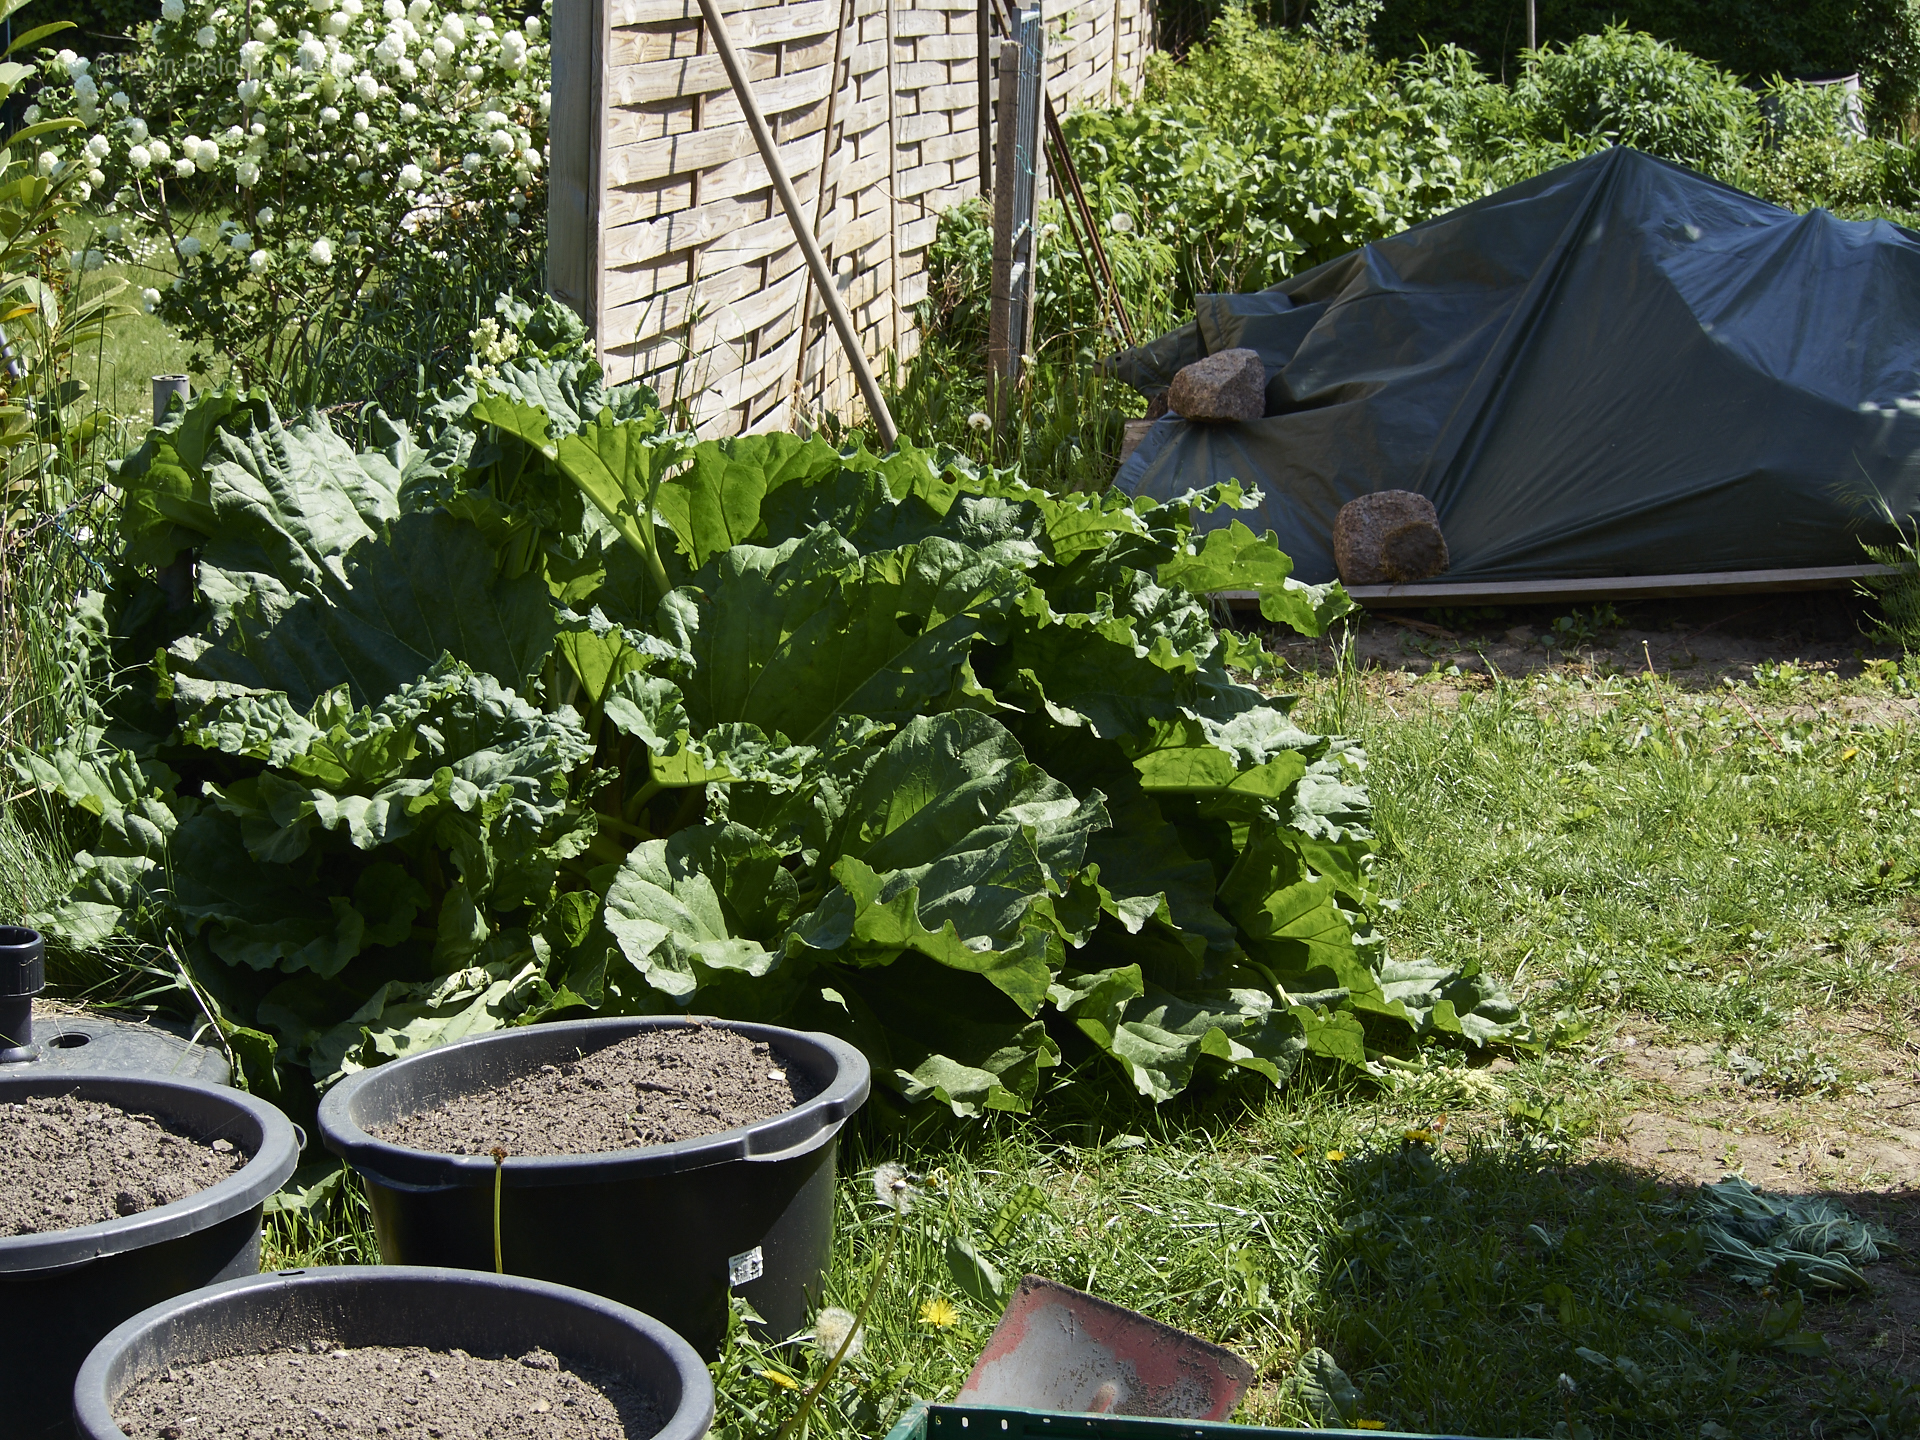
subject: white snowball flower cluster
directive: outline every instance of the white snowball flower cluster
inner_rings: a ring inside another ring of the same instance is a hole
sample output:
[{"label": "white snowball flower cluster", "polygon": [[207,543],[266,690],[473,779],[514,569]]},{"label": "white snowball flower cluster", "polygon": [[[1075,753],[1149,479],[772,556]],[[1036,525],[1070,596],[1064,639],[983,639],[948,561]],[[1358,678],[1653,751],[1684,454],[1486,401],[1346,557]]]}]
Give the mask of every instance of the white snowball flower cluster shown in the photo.
[{"label": "white snowball flower cluster", "polygon": [[[370,262],[410,245],[425,255],[518,230],[543,207],[548,124],[550,47],[544,18],[494,10],[495,0],[222,0],[160,0],[159,19],[140,35],[149,91],[104,95],[89,58],[67,49],[40,66],[43,81],[26,122],[73,117],[84,127],[45,138],[37,172],[112,198],[115,255],[159,241],[177,252],[184,270],[171,292],[142,291],[141,304],[177,319],[232,310],[239,286],[265,287],[291,304],[323,303],[332,286],[361,283]],[[216,242],[201,244],[182,217],[210,206],[252,223],[228,222]]]}]

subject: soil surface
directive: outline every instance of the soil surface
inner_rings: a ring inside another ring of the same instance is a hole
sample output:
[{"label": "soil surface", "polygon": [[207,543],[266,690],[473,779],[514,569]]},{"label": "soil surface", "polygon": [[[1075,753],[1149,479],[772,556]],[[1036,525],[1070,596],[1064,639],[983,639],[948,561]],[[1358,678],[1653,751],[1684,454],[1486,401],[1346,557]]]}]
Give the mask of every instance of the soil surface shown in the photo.
[{"label": "soil surface", "polygon": [[342,1349],[323,1341],[267,1353],[238,1355],[170,1368],[132,1388],[115,1407],[114,1422],[133,1440],[273,1440],[277,1437],[397,1436],[428,1440],[647,1440],[664,1421],[654,1397],[608,1376],[574,1368],[542,1349],[517,1357],[476,1357],[461,1350],[373,1347]]},{"label": "soil surface", "polygon": [[[1354,658],[1361,667],[1440,678],[1455,668],[1471,687],[1472,677],[1524,676],[1559,670],[1598,675],[1652,671],[1685,689],[1712,690],[1725,680],[1748,681],[1758,665],[1788,663],[1813,673],[1849,680],[1875,659],[1899,659],[1900,651],[1870,638],[1872,606],[1845,591],[1592,603],[1369,612],[1354,630]],[[1283,628],[1266,637],[1268,647],[1295,666],[1328,668],[1333,662],[1334,638],[1308,639]],[[1920,714],[1920,702],[1893,701],[1884,719],[1913,719]],[[1236,628],[1266,628],[1236,616]]]},{"label": "soil surface", "polygon": [[801,1070],[791,1068],[767,1044],[718,1027],[689,1025],[648,1031],[560,1065],[548,1065],[501,1086],[470,1093],[374,1130],[376,1137],[396,1145],[444,1154],[484,1155],[499,1145],[511,1156],[595,1154],[701,1138],[779,1115],[810,1099],[818,1090]]},{"label": "soil surface", "polygon": [[48,1096],[0,1106],[0,1235],[34,1234],[89,1225],[143,1212],[194,1195],[241,1169],[250,1159],[225,1138],[204,1142],[156,1116],[70,1096]]}]

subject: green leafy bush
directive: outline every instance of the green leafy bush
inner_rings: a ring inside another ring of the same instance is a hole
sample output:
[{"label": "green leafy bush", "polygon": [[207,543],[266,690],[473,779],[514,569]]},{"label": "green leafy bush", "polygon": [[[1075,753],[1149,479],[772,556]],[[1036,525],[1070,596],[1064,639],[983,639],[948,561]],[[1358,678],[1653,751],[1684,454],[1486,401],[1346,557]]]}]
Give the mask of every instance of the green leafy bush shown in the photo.
[{"label": "green leafy bush", "polygon": [[1531,138],[1541,142],[1580,136],[1630,146],[1726,180],[1738,176],[1758,126],[1758,105],[1753,95],[1716,67],[1647,35],[1612,26],[1601,32],[1579,37],[1561,46],[1545,45],[1512,87],[1513,113],[1523,117]]},{"label": "green leafy bush", "polygon": [[[1481,192],[1468,178],[1443,128],[1422,105],[1410,104],[1381,75],[1379,88],[1348,92],[1343,103],[1312,111],[1289,110],[1279,95],[1267,104],[1248,98],[1239,82],[1227,82],[1226,94],[1206,104],[1193,103],[1196,85],[1164,85],[1168,99],[1072,116],[1067,124],[1079,168],[1112,188],[1142,197],[1138,224],[1177,244],[1172,302],[1184,311],[1198,293],[1255,290],[1476,198]],[[1201,64],[1224,77],[1232,66],[1202,57]],[[1319,52],[1310,42],[1287,42],[1310,47],[1300,61],[1308,66]],[[1275,64],[1265,68],[1282,79],[1293,72]]]},{"label": "green leafy bush", "polygon": [[[1248,588],[1270,620],[1317,633],[1347,607],[1338,587],[1302,587],[1273,543],[1237,524],[1191,539],[1195,513],[1243,500],[1231,490],[1161,506],[1111,495],[1060,498],[912,445],[887,456],[779,435],[700,443],[670,431],[645,391],[605,391],[587,362],[509,362],[439,407],[418,436],[395,424],[357,453],[316,416],[285,423],[261,400],[220,394],[168,419],[124,465],[126,555],[111,591],[80,606],[120,687],[97,718],[56,745],[12,754],[19,776],[95,819],[67,901],[41,922],[80,946],[116,935],[172,946],[258,1079],[270,1052],[318,1081],[475,1030],[557,1014],[695,1011],[827,1027],[859,1042],[897,1100],[934,1099],[962,1113],[1029,1107],[1051,1066],[1099,1056],[1111,1080],[1159,1100],[1185,1089],[1201,1065],[1240,1067],[1279,1082],[1310,1051],[1353,1064],[1427,1034],[1524,1039],[1505,995],[1477,974],[1385,960],[1373,915],[1363,757],[1346,741],[1298,729],[1286,706],[1233,677],[1256,653],[1209,623],[1206,592]],[[145,571],[188,553],[197,568],[192,604],[177,609]]]},{"label": "green leafy bush", "polygon": [[[1815,0],[1807,4],[1781,5],[1772,0],[1561,0],[1539,6],[1539,40],[1562,46],[1616,24],[1651,35],[1747,81],[1764,84],[1778,76],[1807,78],[1861,72],[1885,124],[1910,114],[1920,79],[1920,11],[1907,0]],[[1388,0],[1370,32],[1382,56],[1411,60],[1430,48],[1451,43],[1474,53],[1483,69],[1512,83],[1523,71],[1524,23],[1510,0]]]},{"label": "green leafy bush", "polygon": [[[498,294],[538,290],[543,253],[549,64],[543,16],[423,0],[345,0],[316,9],[303,0],[264,0],[238,12],[203,0],[164,0],[158,21],[139,29],[133,54],[97,68],[90,57],[63,49],[44,73],[34,112],[79,121],[59,159],[76,166],[112,218],[99,243],[109,258],[163,251],[178,280],[144,300],[188,340],[229,358],[242,378],[292,400],[320,402],[427,393],[456,376],[470,336]],[[207,209],[220,214],[216,240],[190,233]]]}]

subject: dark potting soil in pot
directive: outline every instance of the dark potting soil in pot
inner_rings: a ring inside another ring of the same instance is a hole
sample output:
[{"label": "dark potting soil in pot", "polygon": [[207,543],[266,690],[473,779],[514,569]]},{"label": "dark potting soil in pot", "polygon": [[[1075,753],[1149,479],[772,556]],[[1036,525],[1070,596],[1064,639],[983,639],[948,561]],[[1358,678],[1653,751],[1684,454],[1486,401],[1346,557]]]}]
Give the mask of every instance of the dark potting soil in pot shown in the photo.
[{"label": "dark potting soil in pot", "polygon": [[264,1353],[241,1354],[189,1364],[176,1364],[131,1388],[114,1407],[114,1423],[133,1440],[277,1440],[281,1437],[395,1436],[415,1440],[647,1440],[665,1422],[655,1397],[621,1381],[585,1368],[577,1370],[542,1348],[517,1357],[479,1357],[460,1350],[380,1347],[342,1348],[320,1341]]},{"label": "dark potting soil in pot", "polygon": [[511,1156],[594,1154],[700,1138],[777,1116],[808,1100],[819,1090],[802,1071],[787,1064],[768,1044],[721,1028],[698,1024],[647,1030],[595,1052],[540,1069],[502,1085],[454,1097],[435,1107],[375,1128],[374,1133],[388,1143],[436,1153],[482,1156],[498,1145]]},{"label": "dark potting soil in pot", "polygon": [[69,1095],[54,1095],[0,1105],[0,1235],[11,1236],[49,1232],[104,1222],[181,1200],[211,1186],[242,1168],[250,1158],[225,1139],[200,1140],[172,1123],[146,1113]]}]

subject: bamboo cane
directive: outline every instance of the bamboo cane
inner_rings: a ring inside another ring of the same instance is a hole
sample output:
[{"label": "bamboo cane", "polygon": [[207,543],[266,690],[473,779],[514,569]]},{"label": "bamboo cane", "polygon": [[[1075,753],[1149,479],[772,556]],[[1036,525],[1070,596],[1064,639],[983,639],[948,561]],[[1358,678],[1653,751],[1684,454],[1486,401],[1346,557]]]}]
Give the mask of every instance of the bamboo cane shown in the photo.
[{"label": "bamboo cane", "polygon": [[885,448],[890,450],[898,444],[898,433],[889,409],[863,351],[852,318],[837,290],[779,154],[771,133],[736,53],[728,24],[717,0],[699,0],[703,16],[792,230],[800,246],[822,300],[827,307]]}]

